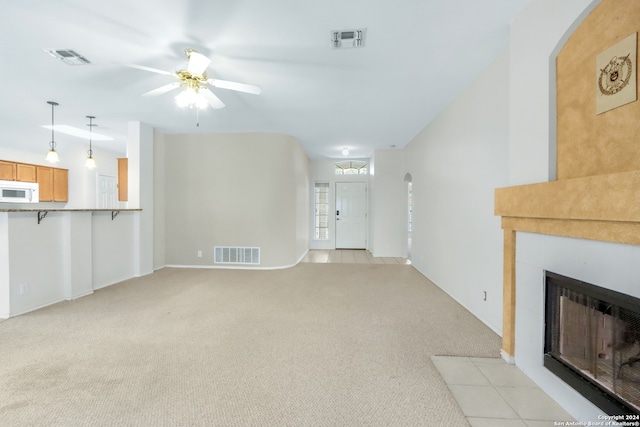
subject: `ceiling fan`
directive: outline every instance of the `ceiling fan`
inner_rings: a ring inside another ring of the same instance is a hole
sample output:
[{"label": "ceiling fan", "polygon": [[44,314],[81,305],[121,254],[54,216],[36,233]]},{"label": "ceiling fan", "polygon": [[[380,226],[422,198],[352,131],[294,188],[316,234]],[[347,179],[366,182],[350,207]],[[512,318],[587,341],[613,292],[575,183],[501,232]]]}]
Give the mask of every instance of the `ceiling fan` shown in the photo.
[{"label": "ceiling fan", "polygon": [[184,88],[183,92],[176,96],[176,100],[180,106],[195,106],[199,108],[205,107],[207,104],[214,108],[222,108],[226,105],[210,90],[208,86],[242,92],[257,95],[261,93],[261,87],[254,85],[217,79],[207,78],[206,70],[211,62],[210,59],[193,49],[186,49],[185,53],[188,59],[188,64],[186,69],[179,70],[175,72],[171,72],[134,64],[128,64],[129,67],[143,70],[165,75],[176,77],[178,81],[173,82],[147,92],[142,96],[158,96],[180,87]]}]

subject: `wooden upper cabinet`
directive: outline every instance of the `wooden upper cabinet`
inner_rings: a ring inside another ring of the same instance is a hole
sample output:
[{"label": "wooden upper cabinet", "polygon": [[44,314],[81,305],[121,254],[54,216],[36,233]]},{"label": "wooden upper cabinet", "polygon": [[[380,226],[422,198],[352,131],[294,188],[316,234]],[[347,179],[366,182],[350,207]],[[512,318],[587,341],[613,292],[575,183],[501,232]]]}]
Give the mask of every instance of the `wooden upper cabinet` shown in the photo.
[{"label": "wooden upper cabinet", "polygon": [[39,185],[39,202],[54,201],[53,194],[53,169],[49,167],[41,166],[37,166],[37,181]]},{"label": "wooden upper cabinet", "polygon": [[118,201],[128,201],[128,158],[118,158]]},{"label": "wooden upper cabinet", "polygon": [[58,202],[68,202],[68,170],[65,169],[53,168],[53,201]]},{"label": "wooden upper cabinet", "polygon": [[16,165],[14,162],[0,161],[0,180],[8,180],[12,181],[16,179]]},{"label": "wooden upper cabinet", "polygon": [[54,201],[57,202],[68,202],[68,170],[64,169],[13,162],[0,160],[0,180],[10,180],[28,182],[37,182],[39,185],[39,201],[46,202]]},{"label": "wooden upper cabinet", "polygon": [[16,166],[16,180],[24,182],[37,182],[36,173],[36,165],[17,163]]}]

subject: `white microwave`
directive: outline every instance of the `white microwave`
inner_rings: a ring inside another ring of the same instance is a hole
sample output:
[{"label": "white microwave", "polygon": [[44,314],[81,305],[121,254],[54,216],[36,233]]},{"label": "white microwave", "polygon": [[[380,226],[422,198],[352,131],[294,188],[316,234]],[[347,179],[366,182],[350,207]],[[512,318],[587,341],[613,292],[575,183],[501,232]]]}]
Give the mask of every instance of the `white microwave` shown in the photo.
[{"label": "white microwave", "polygon": [[39,203],[39,183],[0,180],[0,203]]}]

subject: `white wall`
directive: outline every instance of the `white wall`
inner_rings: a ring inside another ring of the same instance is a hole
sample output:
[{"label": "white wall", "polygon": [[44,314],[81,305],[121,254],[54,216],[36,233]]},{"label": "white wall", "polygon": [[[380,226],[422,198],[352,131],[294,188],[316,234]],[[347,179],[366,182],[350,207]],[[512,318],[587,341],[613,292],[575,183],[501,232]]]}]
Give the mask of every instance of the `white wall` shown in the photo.
[{"label": "white wall", "polygon": [[[64,285],[65,271],[64,252],[63,247],[64,213],[56,212],[50,212],[41,224],[37,224],[36,213],[10,213],[8,230],[9,246],[9,262],[11,305],[10,311],[11,315],[15,315],[36,309],[64,299]],[[21,286],[26,286],[25,293],[21,294],[20,290]]]},{"label": "white wall", "polygon": [[139,122],[128,122],[127,150],[128,164],[128,200],[125,204],[127,208],[141,209],[140,214],[135,217],[134,230],[134,276],[140,276],[152,273],[154,269],[153,243],[154,239],[154,132],[152,126]]},{"label": "white wall", "polygon": [[154,183],[153,196],[154,194],[154,208],[153,253],[154,256],[153,265],[154,270],[162,268],[166,265],[165,256],[165,246],[166,248],[165,233],[166,224],[165,217],[166,189],[165,184],[165,150],[166,146],[163,133],[155,132],[154,137],[153,163]]},{"label": "white wall", "polygon": [[141,212],[122,212],[112,220],[112,212],[94,212],[92,220],[92,275],[93,289],[98,289],[134,277],[136,265],[134,259],[134,225],[138,220]]},{"label": "white wall", "polygon": [[555,83],[554,52],[559,44],[566,40],[566,35],[575,22],[587,14],[587,8],[595,7],[599,0],[532,0],[511,25],[510,37],[509,88],[510,117],[509,148],[509,185],[516,185],[548,181],[555,176],[555,170],[550,170],[550,164],[554,166],[555,150]]},{"label": "white wall", "polygon": [[374,154],[375,170],[371,176],[369,224],[370,234],[369,248],[373,256],[380,257],[406,257],[408,233],[407,228],[407,205],[408,199],[406,185],[404,181],[405,171],[403,162],[404,156],[402,150],[376,150]]},{"label": "white wall", "polygon": [[[165,256],[167,265],[214,266],[214,246],[236,246],[261,247],[261,268],[278,268],[296,264],[308,249],[309,234],[300,230],[308,230],[309,204],[308,187],[309,159],[294,138],[286,135],[261,133],[233,134],[165,135],[165,184],[166,192],[165,215]],[[200,249],[203,257],[196,256]]]},{"label": "white wall", "polygon": [[290,158],[291,165],[293,169],[293,177],[295,188],[295,204],[296,212],[295,225],[296,245],[295,256],[300,257],[308,252],[311,238],[309,232],[310,224],[311,196],[309,192],[310,182],[310,160],[300,144],[294,144],[291,151]]},{"label": "white wall", "polygon": [[[412,263],[421,272],[463,305],[499,334],[502,327],[502,252],[503,236],[499,219],[493,215],[494,188],[507,185],[508,119],[508,54],[505,50],[434,120],[426,126],[404,150],[406,170],[413,178],[413,204]],[[376,164],[376,175],[380,168]],[[485,290],[488,298],[484,302]]]}]

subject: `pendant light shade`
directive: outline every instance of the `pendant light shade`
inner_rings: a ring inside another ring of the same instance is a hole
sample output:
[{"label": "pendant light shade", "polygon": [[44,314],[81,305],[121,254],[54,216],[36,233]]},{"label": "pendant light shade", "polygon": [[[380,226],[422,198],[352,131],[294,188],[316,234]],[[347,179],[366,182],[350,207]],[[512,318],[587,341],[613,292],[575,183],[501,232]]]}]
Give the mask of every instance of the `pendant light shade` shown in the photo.
[{"label": "pendant light shade", "polygon": [[49,150],[45,159],[51,163],[55,163],[59,162],[59,158],[58,154],[55,149],[56,145],[54,138],[54,110],[55,106],[59,105],[58,103],[51,101],[46,102],[51,105],[51,140],[49,143]]},{"label": "pendant light shade", "polygon": [[94,157],[93,159],[92,142],[92,128],[97,125],[94,125],[92,121],[96,117],[94,116],[85,116],[90,119],[89,120],[89,124],[88,124],[90,132],[90,136],[89,139],[90,143],[90,147],[88,151],[88,156],[85,162],[85,166],[89,169],[93,169],[96,167],[96,163]]}]

